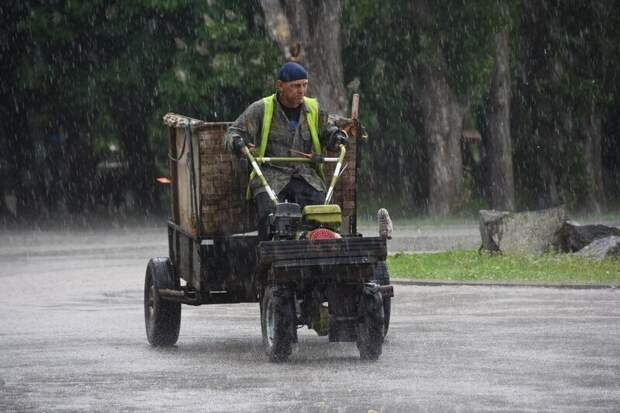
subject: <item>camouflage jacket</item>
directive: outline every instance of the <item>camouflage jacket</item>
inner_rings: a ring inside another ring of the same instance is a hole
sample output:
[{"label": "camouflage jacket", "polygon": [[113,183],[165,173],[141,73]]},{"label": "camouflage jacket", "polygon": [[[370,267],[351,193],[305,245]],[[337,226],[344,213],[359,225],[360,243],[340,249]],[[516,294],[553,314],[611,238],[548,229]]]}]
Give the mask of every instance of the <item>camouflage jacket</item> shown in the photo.
[{"label": "camouflage jacket", "polygon": [[[307,108],[305,103],[302,107],[298,124],[296,129],[290,129],[287,117],[278,100],[274,111],[265,156],[274,156],[283,157],[298,156],[290,151],[291,149],[307,153],[312,152],[312,141],[306,118]],[[288,183],[293,176],[300,176],[315,189],[322,192],[326,191],[325,183],[310,164],[280,165],[262,164],[261,169],[266,179],[276,194],[280,192]],[[227,131],[224,138],[224,143],[227,150],[232,150],[232,142],[236,135],[242,137],[246,143],[253,143],[257,148],[260,144],[262,123],[264,112],[264,104],[262,99],[251,104],[236,120]],[[339,128],[327,120],[329,113],[319,110],[319,125],[318,132],[321,145],[324,149],[332,134]],[[255,177],[250,184],[254,196],[264,191],[257,177]]]}]

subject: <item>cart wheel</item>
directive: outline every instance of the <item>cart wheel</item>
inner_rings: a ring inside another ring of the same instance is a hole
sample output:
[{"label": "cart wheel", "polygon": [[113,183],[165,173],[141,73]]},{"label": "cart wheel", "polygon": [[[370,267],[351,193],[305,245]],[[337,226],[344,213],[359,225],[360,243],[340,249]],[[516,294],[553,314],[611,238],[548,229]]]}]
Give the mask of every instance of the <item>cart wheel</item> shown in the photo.
[{"label": "cart wheel", "polygon": [[[383,285],[390,285],[390,279],[388,269],[385,261],[379,261],[376,265],[374,271],[374,280],[376,284]],[[389,327],[391,310],[391,297],[386,297],[388,298],[383,298],[384,320],[384,337],[387,335]]]},{"label": "cart wheel", "polygon": [[280,286],[269,286],[265,288],[261,303],[261,322],[263,342],[267,354],[270,360],[274,362],[286,361],[292,352],[292,345],[296,340],[296,325],[294,299],[293,293],[289,288]]},{"label": "cart wheel", "polygon": [[382,351],[384,328],[384,311],[382,297],[377,285],[373,283],[365,285],[362,293],[360,297],[359,307],[360,317],[358,324],[356,325],[357,339],[357,346],[362,360],[377,360]]},{"label": "cart wheel", "polygon": [[387,298],[382,298],[383,300],[384,322],[384,337],[387,336],[388,331],[389,327],[391,311],[391,297],[385,297]]},{"label": "cart wheel", "polygon": [[177,342],[179,334],[181,317],[181,304],[173,302],[162,300],[159,294],[159,288],[174,289],[179,289],[179,280],[174,276],[174,272],[169,258],[154,258],[149,261],[147,268],[145,279],[144,302],[145,319],[147,339],[152,346],[172,346]]}]

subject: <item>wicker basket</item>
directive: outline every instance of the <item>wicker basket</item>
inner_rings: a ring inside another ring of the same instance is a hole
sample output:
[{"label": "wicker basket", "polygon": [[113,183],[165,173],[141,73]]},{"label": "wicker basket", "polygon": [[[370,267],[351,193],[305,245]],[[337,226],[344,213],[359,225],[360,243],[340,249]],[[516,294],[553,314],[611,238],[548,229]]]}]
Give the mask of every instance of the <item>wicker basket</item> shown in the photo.
[{"label": "wicker basket", "polygon": [[[171,191],[171,221],[189,233],[206,237],[214,237],[230,234],[250,232],[256,230],[254,209],[252,203],[245,199],[249,170],[247,161],[225,151],[223,141],[224,135],[230,123],[223,122],[211,123],[170,113],[164,117],[164,124],[169,128],[170,148],[170,171],[172,180]],[[335,190],[332,202],[340,204],[343,214],[343,232],[348,232],[351,219],[355,214],[356,156],[356,139],[351,139],[345,160],[346,168],[343,172]],[[328,164],[325,169],[328,183],[333,172],[334,164]]]}]

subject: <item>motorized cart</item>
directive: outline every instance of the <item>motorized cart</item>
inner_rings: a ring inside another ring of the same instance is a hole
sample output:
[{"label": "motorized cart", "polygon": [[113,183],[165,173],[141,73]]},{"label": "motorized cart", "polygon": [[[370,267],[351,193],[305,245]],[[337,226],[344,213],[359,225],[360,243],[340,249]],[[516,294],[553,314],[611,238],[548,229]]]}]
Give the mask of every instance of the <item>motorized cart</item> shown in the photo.
[{"label": "motorized cart", "polygon": [[[224,152],[223,137],[228,123],[208,123],[168,113],[164,119],[169,131],[171,213],[168,225],[169,257],[150,259],[146,271],[144,303],[147,340],[154,346],[174,345],[179,337],[181,304],[195,305],[252,302],[260,302],[262,335],[266,352],[271,361],[284,361],[289,357],[297,340],[297,328],[306,326],[332,341],[355,341],[362,359],[376,360],[381,354],[384,336],[387,332],[393,290],[385,270],[386,240],[380,237],[364,237],[357,232],[355,194],[359,146],[356,142],[359,128],[355,119],[338,119],[349,131],[352,140],[347,151],[342,145],[338,153],[321,157],[257,158],[245,147],[243,159]],[[325,204],[301,207],[277,198],[261,174],[260,165],[264,163],[318,162],[324,162],[332,176]],[[244,198],[250,169],[261,178],[274,204],[275,211],[270,217],[270,241],[259,241],[255,229],[253,205]]]}]

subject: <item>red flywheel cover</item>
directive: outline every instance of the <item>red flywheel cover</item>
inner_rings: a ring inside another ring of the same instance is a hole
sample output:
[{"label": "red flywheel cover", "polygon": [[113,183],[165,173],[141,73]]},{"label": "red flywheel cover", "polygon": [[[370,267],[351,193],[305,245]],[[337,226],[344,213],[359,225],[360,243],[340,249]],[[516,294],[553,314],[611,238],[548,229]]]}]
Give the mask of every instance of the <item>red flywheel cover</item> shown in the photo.
[{"label": "red flywheel cover", "polygon": [[311,240],[324,240],[341,238],[341,236],[337,233],[325,228],[318,228],[316,229],[311,231],[308,235],[308,239]]}]

